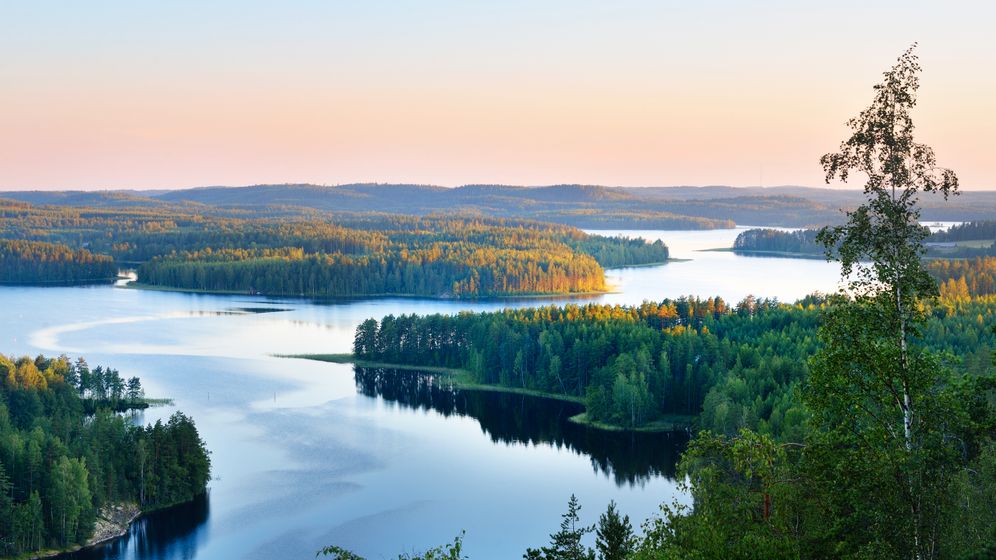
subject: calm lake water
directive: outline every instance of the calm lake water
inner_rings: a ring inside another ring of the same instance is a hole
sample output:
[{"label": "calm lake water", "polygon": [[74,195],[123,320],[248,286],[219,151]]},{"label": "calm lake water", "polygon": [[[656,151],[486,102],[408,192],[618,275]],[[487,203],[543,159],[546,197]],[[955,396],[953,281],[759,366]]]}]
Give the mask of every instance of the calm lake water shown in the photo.
[{"label": "calm lake water", "polygon": [[[687,438],[682,434],[626,434],[594,432],[565,422],[578,407],[555,401],[485,392],[454,392],[392,370],[353,370],[352,366],[272,357],[276,354],[349,352],[355,326],[365,318],[402,313],[443,313],[560,303],[566,300],[446,301],[419,299],[377,299],[326,303],[241,296],[210,296],[101,287],[62,288],[1,287],[0,351],[7,354],[69,354],[140,376],[149,396],[171,396],[176,405],[146,410],[142,419],[148,423],[180,409],[193,416],[212,453],[214,479],[206,499],[149,517],[134,525],[126,539],[72,557],[117,559],[312,558],[321,546],[338,543],[375,560],[446,542],[465,529],[466,552],[476,559],[519,558],[526,547],[545,544],[573,492],[581,499],[583,520],[591,524],[611,499],[638,524],[656,512],[660,503],[685,500],[673,480],[674,462]],[[719,296],[734,303],[748,294],[792,301],[814,291],[835,290],[838,266],[816,260],[740,257],[728,252],[698,252],[702,249],[730,246],[740,229],[699,232],[607,232],[666,241],[675,257],[693,260],[653,267],[612,270],[607,275],[617,291],[592,300],[626,305],[684,295]]]}]

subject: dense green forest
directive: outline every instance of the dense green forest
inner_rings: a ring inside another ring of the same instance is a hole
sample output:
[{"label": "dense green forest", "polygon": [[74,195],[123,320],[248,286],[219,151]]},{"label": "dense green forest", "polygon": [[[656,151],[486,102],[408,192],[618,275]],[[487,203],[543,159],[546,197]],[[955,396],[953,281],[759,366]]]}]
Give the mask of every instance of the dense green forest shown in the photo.
[{"label": "dense green forest", "polygon": [[931,242],[955,242],[959,241],[996,240],[996,220],[985,220],[981,221],[972,221],[955,225],[944,231],[939,231],[932,234],[928,241]]},{"label": "dense green forest", "polygon": [[[669,249],[661,242],[590,235],[571,227],[537,222],[476,217],[406,216],[379,214],[345,215],[282,215],[279,209],[264,217],[247,216],[237,211],[197,212],[190,208],[153,209],[138,207],[121,209],[54,207],[37,207],[21,203],[0,203],[0,229],[6,237],[32,240],[26,246],[52,247],[81,259],[91,253],[71,250],[67,246],[85,246],[102,255],[94,256],[103,265],[112,267],[112,261],[137,266],[141,284],[178,289],[321,297],[395,294],[456,297],[593,292],[605,290],[603,266],[623,266],[666,262]],[[23,281],[48,282],[47,268],[23,266],[10,269],[24,272]],[[15,247],[27,243],[10,241]]]},{"label": "dense green forest", "polygon": [[[968,258],[988,256],[996,256],[996,221],[974,221],[953,226],[949,230],[932,233],[925,241],[928,257],[945,258]],[[785,253],[821,257],[825,256],[824,246],[817,241],[818,230],[808,229],[785,231],[766,228],[754,228],[740,233],[734,243],[733,250],[742,253]]]},{"label": "dense green forest", "polygon": [[[228,250],[185,253],[177,258],[157,258],[139,267],[139,277],[144,284],[184,289],[317,297],[388,295],[412,295],[454,297],[523,294],[581,293],[602,291],[605,287],[602,269],[592,258],[563,250],[528,253],[522,251],[489,249],[473,246],[459,246],[377,257],[321,254],[308,255],[297,249],[252,251]],[[438,250],[439,261],[432,254]]]},{"label": "dense green forest", "polygon": [[187,501],[205,491],[210,469],[209,455],[191,419],[178,411],[167,421],[144,427],[135,425],[126,417],[109,411],[119,402],[140,399],[143,393],[137,377],[124,381],[116,370],[98,367],[91,370],[82,358],[72,363],[66,358],[10,358],[0,355],[0,537],[3,556],[49,548],[58,549],[85,542],[93,532],[98,513],[107,506],[130,502],[147,511]]},{"label": "dense green forest", "polygon": [[755,228],[740,233],[734,241],[733,250],[737,252],[766,252],[824,256],[824,246],[816,241],[817,230],[807,229],[789,231],[761,228]]},{"label": "dense green forest", "polygon": [[108,281],[116,277],[117,269],[111,257],[104,255],[96,255],[85,249],[72,249],[62,244],[20,240],[0,239],[0,284],[26,284],[42,282],[57,284],[69,284]]},{"label": "dense green forest", "polygon": [[[367,320],[357,328],[353,351],[360,360],[467,369],[479,383],[524,388],[585,399],[588,419],[632,428],[672,415],[695,416],[697,427],[731,435],[746,427],[781,438],[798,440],[806,416],[796,393],[808,370],[806,361],[818,348],[817,330],[826,298],[811,297],[793,305],[749,298],[731,307],[719,298],[682,298],[630,307],[589,304],[477,313],[420,316],[406,315]],[[991,373],[990,354],[996,347],[996,336],[988,329],[996,317],[996,304],[991,297],[942,299],[930,308],[923,338],[931,348],[958,356],[965,370],[978,375]]]}]

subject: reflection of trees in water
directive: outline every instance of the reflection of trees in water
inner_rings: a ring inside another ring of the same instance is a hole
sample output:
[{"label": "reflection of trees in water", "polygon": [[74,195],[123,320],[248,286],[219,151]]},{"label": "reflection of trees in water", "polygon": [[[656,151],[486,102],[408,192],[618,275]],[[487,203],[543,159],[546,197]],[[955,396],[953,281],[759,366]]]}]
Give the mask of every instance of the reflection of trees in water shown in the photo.
[{"label": "reflection of trees in water", "polygon": [[199,545],[206,537],[206,522],[209,516],[209,494],[205,493],[190,502],[154,512],[141,518],[134,523],[126,536],[103,545],[60,556],[58,560],[100,560],[141,558],[152,559],[194,558]]},{"label": "reflection of trees in water", "polygon": [[618,485],[643,483],[652,476],[674,477],[676,461],[689,440],[685,432],[661,433],[613,432],[597,430],[569,422],[570,417],[583,411],[583,405],[552,399],[492,391],[457,390],[442,376],[397,369],[354,367],[355,381],[360,393],[416,409],[433,410],[445,416],[456,415],[474,417],[493,441],[504,443],[548,444],[569,449],[589,456],[596,471],[612,475]]}]

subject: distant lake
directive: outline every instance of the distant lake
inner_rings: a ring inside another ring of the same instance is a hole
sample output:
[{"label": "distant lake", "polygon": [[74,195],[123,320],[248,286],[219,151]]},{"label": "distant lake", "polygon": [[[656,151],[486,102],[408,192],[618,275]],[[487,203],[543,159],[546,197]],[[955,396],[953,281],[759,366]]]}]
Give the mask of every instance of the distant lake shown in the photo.
[{"label": "distant lake", "polygon": [[[193,416],[212,453],[214,475],[208,499],[153,515],[135,525],[127,539],[70,557],[119,559],[312,558],[321,546],[338,543],[375,560],[446,542],[465,529],[466,552],[476,559],[519,558],[526,547],[544,544],[557,526],[572,492],[581,499],[583,521],[592,524],[611,499],[638,524],[665,502],[687,502],[673,478],[675,460],[686,441],[686,434],[634,434],[597,432],[567,423],[577,404],[489,392],[458,392],[430,384],[407,371],[353,370],[352,366],[272,357],[276,354],[348,352],[356,325],[367,318],[400,313],[445,313],[564,303],[566,298],[470,301],[393,298],[326,303],[244,296],[211,296],[94,286],[57,288],[0,287],[2,353],[84,355],[91,365],[111,365],[127,376],[140,375],[149,395],[174,398],[175,406],[148,409],[140,420],[150,423],[179,409]],[[585,301],[630,304],[684,295],[719,296],[734,303],[749,293],[790,302],[816,290],[834,290],[838,266],[817,260],[741,257],[728,252],[698,251],[729,246],[741,229],[692,232],[648,231],[600,232],[665,240],[675,258],[692,260],[653,267],[612,270],[607,273],[617,292]]]},{"label": "distant lake", "polygon": [[604,301],[612,303],[638,303],[644,299],[674,298],[683,295],[720,296],[729,302],[736,303],[748,295],[778,299],[785,302],[793,302],[817,291],[828,293],[837,291],[840,268],[838,264],[818,259],[791,259],[762,256],[741,256],[728,251],[708,251],[719,248],[730,248],[738,235],[753,226],[742,226],[732,229],[696,231],[592,230],[588,233],[615,236],[638,237],[650,240],[660,239],[667,244],[673,259],[691,259],[684,262],[675,262],[663,267],[614,269],[607,273],[607,281],[621,293],[605,296]]}]

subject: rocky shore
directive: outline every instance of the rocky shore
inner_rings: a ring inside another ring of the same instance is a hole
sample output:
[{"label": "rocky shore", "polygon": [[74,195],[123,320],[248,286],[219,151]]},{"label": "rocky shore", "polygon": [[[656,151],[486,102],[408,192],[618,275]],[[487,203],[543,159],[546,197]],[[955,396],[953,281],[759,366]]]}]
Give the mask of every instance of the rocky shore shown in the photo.
[{"label": "rocky shore", "polygon": [[142,513],[137,503],[118,503],[104,506],[99,512],[95,523],[93,535],[83,544],[61,550],[40,551],[29,558],[34,559],[50,558],[66,553],[97,545],[122,537],[127,533],[132,522],[138,518]]}]

